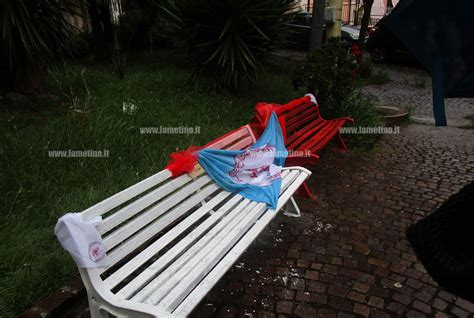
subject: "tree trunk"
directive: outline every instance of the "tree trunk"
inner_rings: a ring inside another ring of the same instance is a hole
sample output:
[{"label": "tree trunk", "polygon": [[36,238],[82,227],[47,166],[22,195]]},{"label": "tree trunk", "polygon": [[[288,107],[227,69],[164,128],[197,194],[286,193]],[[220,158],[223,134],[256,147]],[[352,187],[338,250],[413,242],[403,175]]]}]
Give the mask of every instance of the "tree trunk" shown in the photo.
[{"label": "tree trunk", "polygon": [[325,6],[325,0],[313,0],[312,20],[311,24],[310,41],[310,52],[314,51],[321,48],[322,43],[323,39],[324,14]]},{"label": "tree trunk", "polygon": [[94,55],[97,60],[110,60],[111,56],[111,47],[113,39],[113,33],[110,12],[107,1],[88,0],[88,11],[91,29]]},{"label": "tree trunk", "polygon": [[358,43],[358,45],[363,52],[365,38],[367,34],[368,26],[370,21],[371,13],[372,6],[374,2],[374,0],[364,0],[364,9],[359,36]]}]

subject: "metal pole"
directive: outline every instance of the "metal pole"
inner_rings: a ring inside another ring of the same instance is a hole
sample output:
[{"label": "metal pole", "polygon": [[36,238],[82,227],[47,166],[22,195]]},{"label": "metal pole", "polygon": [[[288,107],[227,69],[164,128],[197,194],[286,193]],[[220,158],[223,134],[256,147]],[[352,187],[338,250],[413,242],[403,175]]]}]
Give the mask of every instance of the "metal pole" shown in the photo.
[{"label": "metal pole", "polygon": [[441,55],[438,55],[435,60],[433,69],[432,74],[432,80],[433,102],[433,110],[435,121],[435,126],[446,126],[447,124],[446,116],[445,112],[444,89],[444,80],[443,59]]}]

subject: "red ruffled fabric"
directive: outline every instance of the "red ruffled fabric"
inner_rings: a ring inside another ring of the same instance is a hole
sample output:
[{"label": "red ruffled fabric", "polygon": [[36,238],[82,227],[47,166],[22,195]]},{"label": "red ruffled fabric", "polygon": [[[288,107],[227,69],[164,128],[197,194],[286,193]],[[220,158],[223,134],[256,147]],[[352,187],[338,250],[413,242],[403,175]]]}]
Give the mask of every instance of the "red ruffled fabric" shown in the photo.
[{"label": "red ruffled fabric", "polygon": [[166,167],[166,169],[170,170],[172,174],[172,178],[175,178],[181,175],[190,173],[194,168],[197,162],[197,157],[198,151],[202,149],[202,147],[195,146],[191,146],[185,150],[176,152],[170,154],[170,159]]}]

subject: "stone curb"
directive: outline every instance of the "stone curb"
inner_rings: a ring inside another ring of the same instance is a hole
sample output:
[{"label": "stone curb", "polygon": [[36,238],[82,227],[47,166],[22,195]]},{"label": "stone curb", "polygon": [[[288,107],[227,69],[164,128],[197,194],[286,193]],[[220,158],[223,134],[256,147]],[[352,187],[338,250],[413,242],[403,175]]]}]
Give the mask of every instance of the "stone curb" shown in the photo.
[{"label": "stone curb", "polygon": [[80,279],[76,279],[65,286],[52,292],[40,300],[33,306],[16,317],[19,318],[39,318],[62,317],[62,313],[72,304],[86,295],[85,287]]}]

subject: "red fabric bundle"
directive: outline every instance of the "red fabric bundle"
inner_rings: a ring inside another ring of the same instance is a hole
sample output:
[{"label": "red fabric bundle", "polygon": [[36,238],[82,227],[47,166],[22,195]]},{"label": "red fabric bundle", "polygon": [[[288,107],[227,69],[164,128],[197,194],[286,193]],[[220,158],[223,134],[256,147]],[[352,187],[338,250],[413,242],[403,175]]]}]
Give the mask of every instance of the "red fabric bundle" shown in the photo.
[{"label": "red fabric bundle", "polygon": [[172,179],[186,173],[190,173],[194,168],[197,162],[197,153],[202,147],[195,146],[191,146],[185,150],[176,152],[170,154],[170,159],[166,167],[166,169],[170,170],[172,174]]}]

